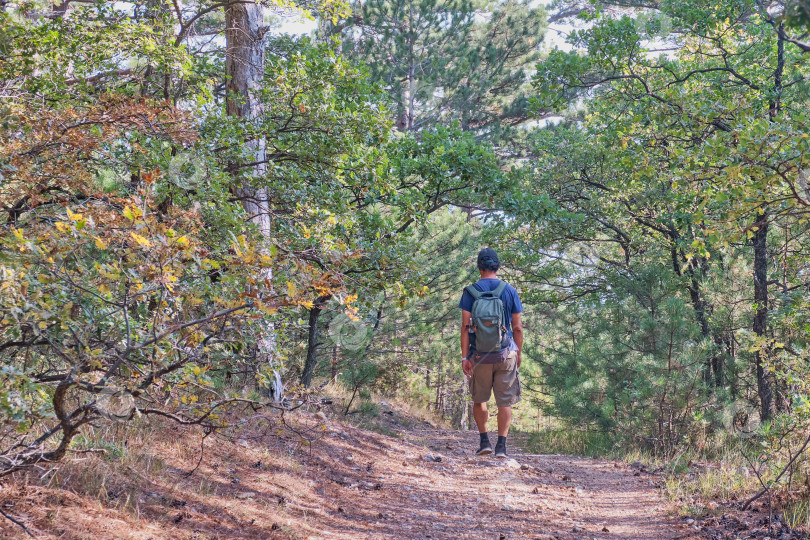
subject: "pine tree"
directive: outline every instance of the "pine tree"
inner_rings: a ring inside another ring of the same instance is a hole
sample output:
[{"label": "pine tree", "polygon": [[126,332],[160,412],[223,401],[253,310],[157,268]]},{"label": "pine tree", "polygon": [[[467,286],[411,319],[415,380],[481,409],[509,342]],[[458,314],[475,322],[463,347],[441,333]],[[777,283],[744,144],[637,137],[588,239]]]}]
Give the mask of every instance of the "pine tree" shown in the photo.
[{"label": "pine tree", "polygon": [[464,130],[473,131],[480,137],[495,140],[504,135],[504,128],[516,126],[528,120],[528,103],[523,91],[527,77],[526,69],[538,59],[545,23],[545,13],[542,8],[533,8],[524,0],[477,5],[467,0],[371,0],[355,7],[355,16],[331,30],[342,34],[344,54],[367,65],[372,79],[384,85],[396,105],[397,127],[403,131],[416,131],[442,123],[457,121]]}]

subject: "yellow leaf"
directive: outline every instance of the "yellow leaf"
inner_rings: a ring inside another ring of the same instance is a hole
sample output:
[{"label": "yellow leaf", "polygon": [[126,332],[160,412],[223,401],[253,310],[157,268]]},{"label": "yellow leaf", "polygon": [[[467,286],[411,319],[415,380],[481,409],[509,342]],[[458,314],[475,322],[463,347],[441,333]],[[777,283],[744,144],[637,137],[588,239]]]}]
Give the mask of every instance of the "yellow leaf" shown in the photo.
[{"label": "yellow leaf", "polygon": [[288,296],[291,297],[295,296],[296,292],[296,287],[294,283],[290,281],[287,281]]},{"label": "yellow leaf", "polygon": [[98,249],[102,250],[106,250],[108,246],[101,238],[97,237],[95,241],[95,245]]},{"label": "yellow leaf", "polygon": [[123,212],[124,217],[132,221],[137,221],[143,214],[141,210],[135,207],[126,206]]},{"label": "yellow leaf", "polygon": [[132,231],[131,235],[134,240],[139,244],[144,247],[149,247],[150,243],[148,239]]}]

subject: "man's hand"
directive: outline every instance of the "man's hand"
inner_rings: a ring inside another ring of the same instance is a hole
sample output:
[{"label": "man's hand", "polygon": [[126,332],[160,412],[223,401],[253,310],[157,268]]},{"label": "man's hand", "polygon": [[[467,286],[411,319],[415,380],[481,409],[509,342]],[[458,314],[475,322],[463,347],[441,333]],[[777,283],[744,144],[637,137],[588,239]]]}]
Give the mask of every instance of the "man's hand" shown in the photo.
[{"label": "man's hand", "polygon": [[517,353],[517,367],[520,368],[521,364],[521,350],[518,350]]},{"label": "man's hand", "polygon": [[467,378],[471,378],[472,376],[473,366],[470,360],[466,359],[462,361],[462,369],[464,373],[464,374]]}]

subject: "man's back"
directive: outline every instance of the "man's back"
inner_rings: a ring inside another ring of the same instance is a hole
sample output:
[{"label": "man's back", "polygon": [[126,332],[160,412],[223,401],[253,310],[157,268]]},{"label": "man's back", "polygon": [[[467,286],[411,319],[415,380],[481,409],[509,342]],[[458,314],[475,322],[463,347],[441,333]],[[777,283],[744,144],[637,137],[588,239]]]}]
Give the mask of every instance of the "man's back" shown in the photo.
[{"label": "man's back", "polygon": [[[514,287],[507,283],[505,288],[500,298],[504,305],[504,312],[506,315],[505,325],[510,339],[513,335],[511,325],[511,315],[522,312],[523,308],[517,291]],[[502,280],[495,278],[481,278],[473,286],[482,292],[486,292],[495,290]],[[459,308],[465,311],[471,312],[474,301],[473,297],[468,291],[464,290],[459,303]]]}]

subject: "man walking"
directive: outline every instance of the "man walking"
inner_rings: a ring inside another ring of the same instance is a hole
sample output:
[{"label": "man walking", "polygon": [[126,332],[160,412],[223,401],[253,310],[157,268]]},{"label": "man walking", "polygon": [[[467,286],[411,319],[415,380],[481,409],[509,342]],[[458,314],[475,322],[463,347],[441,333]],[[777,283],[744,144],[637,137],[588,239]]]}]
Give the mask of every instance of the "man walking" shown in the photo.
[{"label": "man walking", "polygon": [[506,440],[512,417],[511,406],[520,401],[521,391],[518,370],[521,363],[521,351],[523,343],[523,330],[521,320],[523,308],[515,288],[496,278],[500,263],[496,252],[489,247],[478,252],[477,264],[481,279],[471,286],[465,287],[459,305],[462,311],[461,346],[463,371],[468,380],[473,403],[473,413],[480,435],[480,447],[476,454],[485,455],[492,453],[487,431],[488,410],[487,404],[493,391],[498,409],[498,438],[495,448],[495,457],[506,458]]}]

